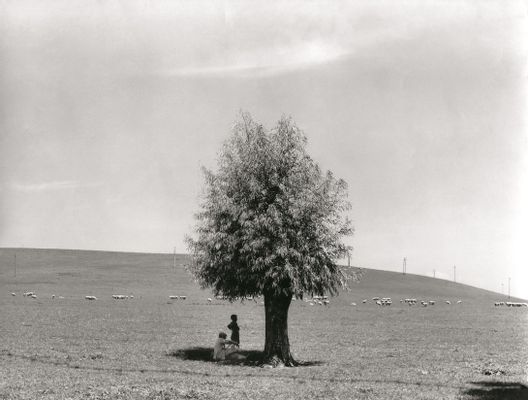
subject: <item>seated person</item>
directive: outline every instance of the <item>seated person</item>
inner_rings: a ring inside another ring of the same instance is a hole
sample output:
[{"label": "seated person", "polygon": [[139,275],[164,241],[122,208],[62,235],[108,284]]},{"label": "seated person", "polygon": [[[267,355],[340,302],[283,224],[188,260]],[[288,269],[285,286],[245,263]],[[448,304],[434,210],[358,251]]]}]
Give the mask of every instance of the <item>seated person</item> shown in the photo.
[{"label": "seated person", "polygon": [[217,340],[214,347],[213,359],[216,361],[221,360],[244,360],[246,357],[238,353],[239,348],[237,343],[233,341],[227,339],[227,334],[223,332],[220,332]]}]

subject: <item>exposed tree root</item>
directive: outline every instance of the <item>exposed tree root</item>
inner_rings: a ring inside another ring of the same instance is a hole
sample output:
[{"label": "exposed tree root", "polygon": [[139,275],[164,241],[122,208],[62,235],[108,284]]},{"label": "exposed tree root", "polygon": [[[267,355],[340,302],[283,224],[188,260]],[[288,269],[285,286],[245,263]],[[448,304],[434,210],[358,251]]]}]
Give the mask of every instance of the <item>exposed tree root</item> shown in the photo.
[{"label": "exposed tree root", "polygon": [[284,360],[280,359],[277,355],[272,357],[263,359],[261,367],[275,368],[286,367],[295,367],[301,365],[291,357],[290,356],[288,360]]}]

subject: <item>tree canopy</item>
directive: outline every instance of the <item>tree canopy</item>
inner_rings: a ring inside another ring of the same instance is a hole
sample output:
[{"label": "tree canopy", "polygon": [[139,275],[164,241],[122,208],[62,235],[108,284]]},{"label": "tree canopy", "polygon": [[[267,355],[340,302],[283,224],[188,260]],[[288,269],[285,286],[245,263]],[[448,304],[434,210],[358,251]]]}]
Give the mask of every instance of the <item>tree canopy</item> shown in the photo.
[{"label": "tree canopy", "polygon": [[193,257],[191,272],[203,287],[210,287],[215,294],[221,294],[231,299],[239,297],[265,294],[303,297],[309,295],[335,294],[339,288],[346,286],[350,274],[337,264],[337,260],[345,256],[350,248],[342,242],[343,237],[352,234],[353,230],[346,213],[350,208],[345,180],[335,178],[331,172],[324,172],[306,151],[307,139],[291,118],[282,117],[273,129],[267,130],[247,113],[242,113],[229,139],[225,142],[219,155],[217,172],[204,168],[205,184],[200,210],[196,215],[197,224],[194,238],[188,236],[187,241]]}]

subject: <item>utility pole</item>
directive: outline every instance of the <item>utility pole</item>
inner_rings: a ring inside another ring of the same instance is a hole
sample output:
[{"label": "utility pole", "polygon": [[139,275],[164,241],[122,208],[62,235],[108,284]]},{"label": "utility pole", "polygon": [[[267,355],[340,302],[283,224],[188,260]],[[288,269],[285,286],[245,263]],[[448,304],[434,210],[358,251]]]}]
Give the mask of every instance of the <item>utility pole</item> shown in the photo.
[{"label": "utility pole", "polygon": [[406,257],[404,257],[403,260],[403,275],[407,274],[406,273]]},{"label": "utility pole", "polygon": [[435,279],[436,275],[436,272],[434,268],[433,272],[433,276]]},{"label": "utility pole", "polygon": [[348,266],[350,269],[351,263],[351,254],[353,247],[351,246],[346,246],[346,253],[348,261]]},{"label": "utility pole", "polygon": [[454,281],[456,284],[456,265],[452,268],[454,268]]}]

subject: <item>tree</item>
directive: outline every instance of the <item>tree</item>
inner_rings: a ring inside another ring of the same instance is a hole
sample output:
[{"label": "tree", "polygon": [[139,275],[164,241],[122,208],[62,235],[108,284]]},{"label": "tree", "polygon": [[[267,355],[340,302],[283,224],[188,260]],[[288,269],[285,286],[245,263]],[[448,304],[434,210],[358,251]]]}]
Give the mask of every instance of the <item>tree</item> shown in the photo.
[{"label": "tree", "polygon": [[335,262],[346,255],[349,249],[340,239],[352,233],[350,221],[344,214],[350,207],[347,197],[347,184],[342,180],[336,179],[331,172],[324,173],[306,152],[307,138],[290,118],[282,117],[274,128],[268,131],[260,124],[255,122],[248,113],[242,113],[233,130],[233,135],[226,141],[219,156],[217,173],[204,168],[205,188],[201,209],[196,215],[195,239],[187,238],[193,261],[190,270],[204,288],[210,287],[216,295],[223,295],[232,300],[242,297],[263,295],[265,307],[265,361],[275,364],[281,362],[290,367],[297,364],[291,354],[287,329],[288,311],[293,296],[300,298],[307,295],[337,294],[339,288],[345,287],[353,274]]}]

